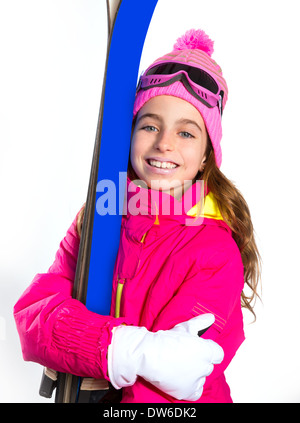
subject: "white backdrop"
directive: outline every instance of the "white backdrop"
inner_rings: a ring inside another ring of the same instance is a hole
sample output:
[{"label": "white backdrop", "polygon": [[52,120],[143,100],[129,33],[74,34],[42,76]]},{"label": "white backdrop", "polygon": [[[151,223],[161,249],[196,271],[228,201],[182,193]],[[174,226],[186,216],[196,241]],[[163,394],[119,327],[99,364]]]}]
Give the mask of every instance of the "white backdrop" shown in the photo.
[{"label": "white backdrop", "polygon": [[[229,98],[223,120],[223,171],[241,190],[249,204],[263,261],[262,290],[263,304],[257,303],[257,322],[252,325],[250,313],[245,312],[245,329],[247,338],[226,373],[234,402],[300,402],[300,371],[299,310],[298,299],[300,295],[299,258],[298,192],[299,96],[298,89],[300,32],[298,18],[298,1],[254,0],[246,2],[235,0],[159,0],[145,45],[141,68],[171,49],[176,39],[190,28],[203,28],[215,42],[214,58],[221,65],[229,87]],[[52,262],[59,243],[86,197],[101,92],[106,43],[106,17],[105,0],[0,0],[0,99],[1,245],[0,344],[0,402],[53,402],[37,396],[42,370],[38,364],[23,362],[12,313],[13,305],[37,273],[46,271]]]}]

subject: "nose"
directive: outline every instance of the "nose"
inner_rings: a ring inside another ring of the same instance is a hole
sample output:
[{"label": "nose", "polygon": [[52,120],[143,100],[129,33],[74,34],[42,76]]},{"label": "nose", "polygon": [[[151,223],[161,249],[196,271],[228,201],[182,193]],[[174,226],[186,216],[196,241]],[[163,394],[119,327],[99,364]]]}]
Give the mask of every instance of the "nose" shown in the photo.
[{"label": "nose", "polygon": [[161,131],[158,135],[156,140],[155,143],[155,149],[156,149],[162,152],[167,151],[173,151],[175,147],[174,141],[172,136],[169,132],[165,131]]}]

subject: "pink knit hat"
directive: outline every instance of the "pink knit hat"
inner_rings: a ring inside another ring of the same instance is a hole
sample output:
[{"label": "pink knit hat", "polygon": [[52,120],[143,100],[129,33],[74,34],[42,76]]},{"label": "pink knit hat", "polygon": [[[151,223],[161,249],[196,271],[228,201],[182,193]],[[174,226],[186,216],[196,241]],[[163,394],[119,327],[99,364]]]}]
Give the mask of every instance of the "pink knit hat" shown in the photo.
[{"label": "pink knit hat", "polygon": [[[173,48],[173,51],[158,59],[147,69],[143,75],[147,75],[148,70],[156,64],[173,63],[182,63],[189,66],[203,70],[213,78],[217,83],[222,93],[223,98],[222,105],[222,111],[227,101],[228,94],[228,90],[226,82],[222,75],[222,70],[211,57],[213,50],[213,41],[201,30],[192,30],[186,32],[182,37],[178,39]],[[156,96],[163,95],[171,95],[185,100],[192,104],[200,113],[204,121],[214,149],[215,157],[217,166],[220,167],[222,159],[222,153],[220,143],[222,137],[221,114],[218,107],[209,107],[190,93],[182,82],[178,80],[167,86],[155,86],[147,89],[139,88],[138,89],[134,105],[134,117],[147,101]]]}]

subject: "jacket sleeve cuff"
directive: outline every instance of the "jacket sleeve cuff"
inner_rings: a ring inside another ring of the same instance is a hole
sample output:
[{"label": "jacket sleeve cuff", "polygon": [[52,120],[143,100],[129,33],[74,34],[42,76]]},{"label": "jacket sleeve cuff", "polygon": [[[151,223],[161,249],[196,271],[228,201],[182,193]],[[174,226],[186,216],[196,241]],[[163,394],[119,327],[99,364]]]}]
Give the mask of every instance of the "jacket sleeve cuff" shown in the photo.
[{"label": "jacket sleeve cuff", "polygon": [[73,299],[65,302],[58,312],[53,327],[51,345],[48,358],[56,356],[56,360],[60,360],[63,371],[84,377],[103,378],[109,380],[107,370],[107,351],[112,338],[112,329],[122,324],[127,324],[126,319],[122,318],[114,318],[110,316],[102,316],[87,310],[83,304]]}]

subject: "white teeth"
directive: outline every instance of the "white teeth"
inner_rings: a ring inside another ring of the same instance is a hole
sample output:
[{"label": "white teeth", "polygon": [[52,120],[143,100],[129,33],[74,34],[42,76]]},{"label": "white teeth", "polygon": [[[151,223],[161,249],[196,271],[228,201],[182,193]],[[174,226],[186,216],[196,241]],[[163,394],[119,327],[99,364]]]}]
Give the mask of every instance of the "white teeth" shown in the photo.
[{"label": "white teeth", "polygon": [[172,169],[177,167],[177,165],[173,163],[167,162],[162,162],[155,160],[149,160],[150,165],[159,168],[168,169]]}]

